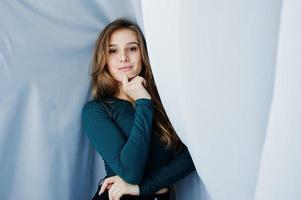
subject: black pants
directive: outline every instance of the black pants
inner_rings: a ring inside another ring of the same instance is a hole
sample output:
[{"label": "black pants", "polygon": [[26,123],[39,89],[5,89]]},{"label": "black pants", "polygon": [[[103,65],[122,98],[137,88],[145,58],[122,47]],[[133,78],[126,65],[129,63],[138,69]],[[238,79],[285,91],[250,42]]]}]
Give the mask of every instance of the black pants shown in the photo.
[{"label": "black pants", "polygon": [[[167,192],[163,194],[158,194],[143,196],[138,196],[126,195],[122,196],[120,200],[170,200],[170,191]],[[108,191],[107,191],[103,193],[99,196],[97,191],[92,200],[109,200]]]},{"label": "black pants", "polygon": [[[170,200],[170,189],[169,191],[163,194],[157,194],[141,196],[123,195],[120,200]],[[92,200],[109,200],[108,191],[109,190],[107,190],[100,195],[98,195],[100,189],[102,184],[99,184],[98,188]],[[106,177],[104,179],[100,180],[100,182],[104,180]]]}]

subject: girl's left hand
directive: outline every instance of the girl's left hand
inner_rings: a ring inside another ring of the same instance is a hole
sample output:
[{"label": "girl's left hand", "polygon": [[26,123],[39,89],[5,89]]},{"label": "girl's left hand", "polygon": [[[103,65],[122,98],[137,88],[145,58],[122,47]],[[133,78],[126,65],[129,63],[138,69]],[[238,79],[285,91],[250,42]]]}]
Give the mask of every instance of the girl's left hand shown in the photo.
[{"label": "girl's left hand", "polygon": [[111,176],[113,177],[106,178],[102,185],[102,186],[99,192],[99,195],[105,191],[107,189],[109,189],[109,199],[112,200],[119,200],[122,196],[127,194],[132,195],[138,196],[139,194],[139,186],[137,185],[133,185],[126,182],[118,176]]}]

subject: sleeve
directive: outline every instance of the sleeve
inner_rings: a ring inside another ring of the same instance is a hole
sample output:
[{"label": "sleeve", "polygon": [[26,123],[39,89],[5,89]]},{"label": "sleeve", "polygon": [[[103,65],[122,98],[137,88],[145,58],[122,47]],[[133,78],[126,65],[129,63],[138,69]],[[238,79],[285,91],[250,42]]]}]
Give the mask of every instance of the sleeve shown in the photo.
[{"label": "sleeve", "polygon": [[138,184],[142,179],[148,155],[151,137],[153,114],[153,107],[151,99],[142,98],[135,101],[135,110],[136,108],[133,124],[129,138],[126,138],[119,128],[111,119],[104,105],[98,103],[94,101],[90,101],[84,106],[82,114],[82,120],[83,130],[96,150],[108,164],[114,172],[127,182],[133,184]]},{"label": "sleeve", "polygon": [[139,185],[140,195],[148,195],[153,194],[162,188],[167,187],[168,187],[179,180],[183,178],[195,170],[195,167],[193,163],[192,159],[186,146],[184,144],[184,146],[181,152],[177,154],[176,155],[174,159],[166,165],[161,167],[146,174]]}]

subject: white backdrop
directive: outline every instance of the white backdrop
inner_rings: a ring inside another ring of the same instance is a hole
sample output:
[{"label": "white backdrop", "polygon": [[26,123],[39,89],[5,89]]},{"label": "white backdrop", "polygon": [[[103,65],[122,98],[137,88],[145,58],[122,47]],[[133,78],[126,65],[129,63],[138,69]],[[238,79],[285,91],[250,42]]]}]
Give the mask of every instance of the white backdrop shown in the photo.
[{"label": "white backdrop", "polygon": [[89,68],[94,42],[99,32],[105,24],[118,17],[128,17],[144,27],[155,78],[164,105],[178,133],[191,152],[197,171],[178,183],[175,188],[177,199],[225,200],[255,200],[300,199],[301,178],[300,167],[301,163],[300,152],[301,148],[300,123],[301,114],[300,91],[301,61],[299,55],[301,45],[300,34],[301,3],[296,0],[241,1],[235,0],[141,1],[136,0],[120,1],[108,1],[104,0],[90,1],[71,0],[63,1],[44,1],[14,0],[0,2],[0,173],[0,199],[10,200],[21,199],[89,199],[94,193],[98,179],[104,175],[102,162],[80,130],[80,114],[83,104],[89,99],[90,89]]},{"label": "white backdrop", "polygon": [[[300,88],[301,69],[300,62],[300,2],[291,0],[284,1],[283,6],[280,0],[259,1],[219,0],[163,1],[156,0],[142,2],[144,23],[153,69],[162,99],[180,136],[189,147],[199,175],[202,179],[204,184],[199,185],[202,189],[206,188],[211,199],[217,200],[232,199],[230,200],[273,199],[300,199],[301,194],[296,190],[301,188],[300,177],[300,147],[301,143],[300,138]],[[187,183],[182,193],[193,195],[195,200],[199,194]]]},{"label": "white backdrop", "polygon": [[261,163],[256,195],[256,200],[274,200],[291,199],[296,200],[301,198],[301,137],[301,59],[300,55],[301,49],[301,27],[300,23],[301,15],[301,2],[296,0],[284,0],[282,8],[282,13],[278,49],[276,77],[274,87],[274,92],[272,105],[270,113],[269,121]]},{"label": "white backdrop", "polygon": [[77,200],[90,199],[96,190],[98,181],[104,174],[103,166],[100,158],[91,147],[87,138],[81,131],[81,110],[90,93],[90,64],[94,44],[99,33],[106,24],[118,17],[128,17],[134,20],[141,17],[139,2],[131,0],[126,1],[106,0],[89,1],[77,0],[56,0],[42,1],[20,0],[11,0],[7,1],[0,1],[0,131],[0,200],[15,200],[19,199],[30,200]]}]

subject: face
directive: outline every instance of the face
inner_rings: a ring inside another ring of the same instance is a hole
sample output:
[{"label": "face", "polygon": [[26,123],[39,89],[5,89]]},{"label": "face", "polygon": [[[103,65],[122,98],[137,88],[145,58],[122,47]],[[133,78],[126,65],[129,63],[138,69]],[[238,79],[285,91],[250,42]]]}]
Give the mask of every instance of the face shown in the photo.
[{"label": "face", "polygon": [[107,57],[107,62],[108,70],[110,73],[117,81],[122,82],[122,78],[125,73],[130,80],[140,74],[142,66],[142,62],[141,53],[139,46],[136,32],[132,30],[128,29],[120,29],[115,31],[110,35],[109,42],[109,47],[106,53]]}]

